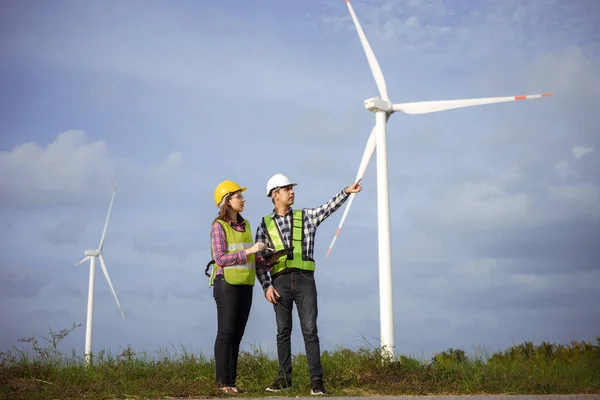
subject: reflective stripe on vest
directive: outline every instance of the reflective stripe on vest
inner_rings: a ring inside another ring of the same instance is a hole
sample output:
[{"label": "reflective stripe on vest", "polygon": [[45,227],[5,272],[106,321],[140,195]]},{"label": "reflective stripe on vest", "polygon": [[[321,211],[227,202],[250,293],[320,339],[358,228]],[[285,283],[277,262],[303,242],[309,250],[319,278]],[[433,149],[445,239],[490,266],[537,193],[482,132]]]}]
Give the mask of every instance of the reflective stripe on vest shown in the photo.
[{"label": "reflective stripe on vest", "polygon": [[[294,249],[291,256],[284,256],[280,258],[271,271],[271,277],[287,268],[295,268],[310,271],[315,271],[315,261],[305,257],[306,252],[304,248],[303,211],[294,209],[292,219],[291,242]],[[274,249],[278,251],[285,248],[281,234],[278,226],[270,214],[263,218],[269,236]]]},{"label": "reflective stripe on vest", "polygon": [[[233,285],[254,285],[256,280],[255,265],[255,254],[247,255],[247,262],[242,265],[236,265],[228,266],[223,268],[223,275],[226,282]],[[227,248],[226,253],[231,254],[251,247],[254,243],[249,222],[245,219],[245,232],[240,232],[234,229],[226,222],[219,220],[218,221],[223,228],[226,236]],[[213,285],[214,279],[216,275],[217,268],[214,267],[209,282],[209,287]]]}]

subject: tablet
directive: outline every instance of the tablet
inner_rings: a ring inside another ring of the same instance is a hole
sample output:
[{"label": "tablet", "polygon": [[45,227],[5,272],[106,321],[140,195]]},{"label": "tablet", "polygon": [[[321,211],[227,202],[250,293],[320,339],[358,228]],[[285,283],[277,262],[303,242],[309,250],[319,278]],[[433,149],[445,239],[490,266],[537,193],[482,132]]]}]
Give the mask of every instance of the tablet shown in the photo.
[{"label": "tablet", "polygon": [[270,252],[264,257],[271,257],[275,256],[280,257],[287,255],[294,253],[293,252],[294,247],[293,246],[286,248],[276,251],[271,250],[273,249],[268,249],[274,252]]}]

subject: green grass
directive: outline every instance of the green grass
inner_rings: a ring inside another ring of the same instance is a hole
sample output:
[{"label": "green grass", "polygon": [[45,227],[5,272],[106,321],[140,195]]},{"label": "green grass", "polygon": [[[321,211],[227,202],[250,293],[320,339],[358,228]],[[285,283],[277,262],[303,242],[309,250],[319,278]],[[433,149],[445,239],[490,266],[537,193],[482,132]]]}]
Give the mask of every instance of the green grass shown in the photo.
[{"label": "green grass", "polygon": [[[343,348],[323,352],[322,357],[326,387],[330,396],[470,394],[579,394],[600,393],[600,336],[594,344],[590,342],[575,342],[565,345],[523,343],[498,353],[470,358],[461,349],[449,349],[437,354],[430,360],[418,360],[402,356],[386,362],[378,348],[366,347],[355,350]],[[19,340],[28,344],[29,350],[14,348],[0,353],[0,399],[151,399],[175,397],[227,397],[216,389],[214,378],[214,360],[201,354],[195,354],[183,348],[178,353],[136,354],[129,348],[115,355],[102,351],[94,355],[92,364],[87,368],[81,356],[61,354],[57,349],[58,343],[77,326],[56,333],[51,331],[49,337],[42,337],[47,346],[41,346],[36,336]],[[238,370],[238,386],[248,391],[243,397],[266,397],[270,395],[263,390],[277,376],[278,362],[258,348],[240,355]],[[310,389],[306,355],[298,354],[293,357],[293,388],[278,394],[290,397],[307,396]]]}]

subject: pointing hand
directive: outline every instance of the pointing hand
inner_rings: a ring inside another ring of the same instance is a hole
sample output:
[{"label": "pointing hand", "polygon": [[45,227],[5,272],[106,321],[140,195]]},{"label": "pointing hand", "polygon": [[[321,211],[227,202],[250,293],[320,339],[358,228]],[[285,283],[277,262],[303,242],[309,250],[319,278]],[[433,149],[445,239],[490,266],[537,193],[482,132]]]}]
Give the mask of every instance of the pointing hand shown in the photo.
[{"label": "pointing hand", "polygon": [[359,192],[362,190],[362,185],[361,187],[360,183],[362,179],[360,179],[354,183],[346,188],[345,190],[346,194],[358,193]]}]

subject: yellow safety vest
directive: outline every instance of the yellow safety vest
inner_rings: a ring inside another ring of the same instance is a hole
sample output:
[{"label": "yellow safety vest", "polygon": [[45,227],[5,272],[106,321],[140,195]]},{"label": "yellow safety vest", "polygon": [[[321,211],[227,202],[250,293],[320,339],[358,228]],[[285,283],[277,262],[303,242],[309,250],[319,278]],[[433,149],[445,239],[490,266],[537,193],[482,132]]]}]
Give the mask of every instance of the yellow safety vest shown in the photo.
[{"label": "yellow safety vest", "polygon": [[[307,258],[305,254],[303,235],[303,214],[302,210],[293,210],[293,222],[291,232],[291,243],[294,248],[293,253],[289,256],[284,256],[279,258],[279,262],[275,265],[271,271],[271,277],[287,268],[295,268],[310,271],[315,271],[315,261]],[[268,215],[263,218],[270,240],[276,252],[285,248],[279,228],[277,224],[271,216],[272,215]]]},{"label": "yellow safety vest", "polygon": [[[256,280],[255,263],[255,254],[247,255],[247,260],[245,264],[228,266],[223,268],[223,275],[226,282],[233,285],[254,285]],[[229,254],[250,248],[254,244],[249,222],[245,219],[245,232],[240,232],[234,229],[227,223],[221,220],[217,220],[221,225],[225,231],[227,246],[227,254]],[[213,284],[216,274],[217,268],[213,268],[209,283],[210,288]]]}]

